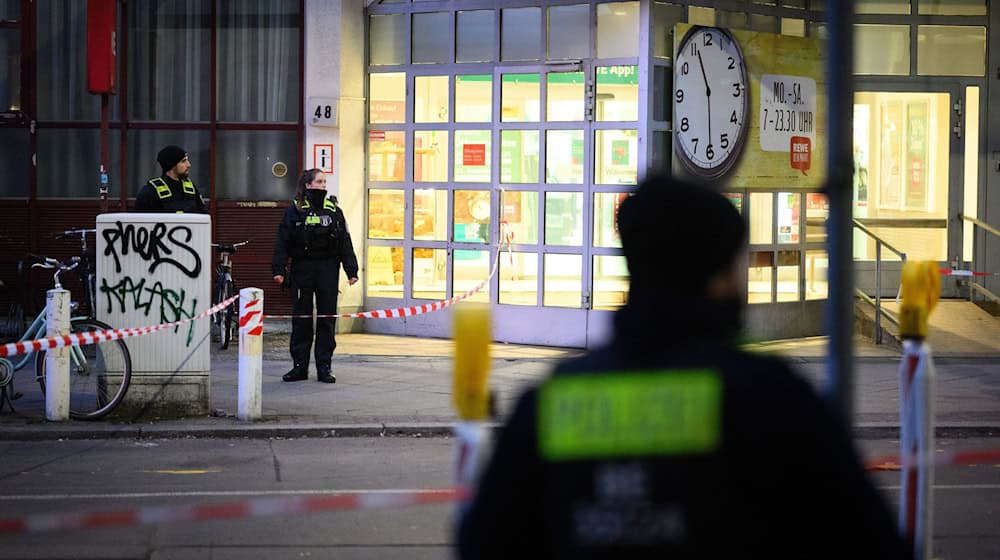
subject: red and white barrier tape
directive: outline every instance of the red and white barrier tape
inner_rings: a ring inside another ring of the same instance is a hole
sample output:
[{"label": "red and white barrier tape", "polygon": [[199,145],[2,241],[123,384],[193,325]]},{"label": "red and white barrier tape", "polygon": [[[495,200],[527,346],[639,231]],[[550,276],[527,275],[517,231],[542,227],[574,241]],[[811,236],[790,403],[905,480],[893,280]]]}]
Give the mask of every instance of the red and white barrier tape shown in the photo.
[{"label": "red and white barrier tape", "polygon": [[1000,276],[1000,273],[992,272],[985,272],[957,269],[939,269],[939,272],[944,275],[971,277],[979,277]]},{"label": "red and white barrier tape", "polygon": [[[938,466],[965,466],[989,463],[1000,462],[1000,449],[981,449],[977,450],[959,450],[936,453],[932,457],[919,461],[914,456],[913,461],[918,464],[932,464]],[[886,456],[872,459],[866,463],[865,469],[870,471],[879,470],[900,470],[904,464],[899,456]]]},{"label": "red and white barrier tape", "polygon": [[60,347],[86,345],[150,334],[165,329],[177,327],[216,313],[229,305],[240,297],[237,295],[222,302],[195,316],[181,320],[157,325],[133,328],[96,330],[28,341],[11,343],[0,345],[0,357],[4,357],[32,352],[37,352]]},{"label": "red and white barrier tape", "polygon": [[[263,318],[268,319],[324,318],[367,318],[371,319],[408,317],[441,310],[470,297],[487,285],[496,273],[498,266],[501,251],[497,250],[497,257],[494,262],[489,276],[473,288],[460,295],[431,303],[414,306],[341,314],[291,315],[279,315],[265,314]],[[508,252],[510,252],[510,246],[508,242]]]},{"label": "red and white barrier tape", "polygon": [[463,488],[397,491],[372,491],[345,493],[332,493],[328,495],[269,498],[257,498],[238,502],[192,505],[150,506],[136,509],[107,512],[57,514],[36,514],[14,518],[0,518],[0,534],[30,533],[57,530],[135,526],[180,521],[199,521],[248,518],[279,515],[312,513],[342,510],[360,510],[448,503],[467,499],[469,492]]}]

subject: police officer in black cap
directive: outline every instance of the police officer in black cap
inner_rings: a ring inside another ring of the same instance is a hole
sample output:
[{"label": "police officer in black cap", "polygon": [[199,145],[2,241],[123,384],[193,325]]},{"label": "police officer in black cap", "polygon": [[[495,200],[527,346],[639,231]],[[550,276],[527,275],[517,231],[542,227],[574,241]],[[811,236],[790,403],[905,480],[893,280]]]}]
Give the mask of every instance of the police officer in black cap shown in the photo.
[{"label": "police officer in black cap", "polygon": [[[285,284],[287,260],[291,257],[291,269],[287,274],[291,291],[294,314],[309,316],[293,319],[290,346],[293,368],[282,377],[285,382],[307,380],[310,349],[313,344],[313,301],[315,296],[317,314],[336,314],[337,306],[339,273],[342,265],[350,286],[358,281],[358,263],[342,210],[338,208],[336,197],[327,197],[325,173],[318,169],[308,169],[300,176],[296,197],[279,224],[272,260],[273,278],[279,284]],[[334,329],[335,318],[316,318],[315,341],[315,357],[318,382],[335,383],[336,377],[331,371],[332,354],[336,346]]]},{"label": "police officer in black cap", "polygon": [[807,383],[776,357],[746,353],[736,344],[745,284],[745,226],[735,207],[717,192],[665,178],[648,179],[619,207],[618,226],[630,276],[629,303],[616,313],[613,340],[603,348],[560,364],[551,377],[522,396],[503,431],[469,508],[460,522],[458,545],[461,558],[774,558],[913,558],[899,537],[890,511],[864,473],[846,428]]},{"label": "police officer in black cap", "polygon": [[168,145],[158,152],[157,159],[163,171],[161,176],[149,180],[140,188],[137,196],[135,212],[200,213],[207,213],[207,206],[189,176],[191,165],[186,151],[177,145]]}]

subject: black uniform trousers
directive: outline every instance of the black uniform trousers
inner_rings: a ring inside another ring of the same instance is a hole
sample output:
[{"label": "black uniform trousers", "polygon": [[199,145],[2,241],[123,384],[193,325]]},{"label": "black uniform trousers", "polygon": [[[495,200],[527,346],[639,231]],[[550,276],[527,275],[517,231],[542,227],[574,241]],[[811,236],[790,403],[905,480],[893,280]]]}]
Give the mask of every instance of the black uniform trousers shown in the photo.
[{"label": "black uniform trousers", "polygon": [[[294,315],[309,315],[309,318],[296,318],[292,320],[292,333],[290,339],[290,352],[296,369],[307,370],[309,362],[309,354],[313,341],[313,302],[315,297],[317,314],[335,314],[337,309],[338,287],[340,260],[335,258],[313,260],[303,259],[293,259],[290,275],[290,288]],[[315,333],[315,360],[317,371],[330,371],[332,354],[336,346],[334,327],[336,318],[317,318]]]}]

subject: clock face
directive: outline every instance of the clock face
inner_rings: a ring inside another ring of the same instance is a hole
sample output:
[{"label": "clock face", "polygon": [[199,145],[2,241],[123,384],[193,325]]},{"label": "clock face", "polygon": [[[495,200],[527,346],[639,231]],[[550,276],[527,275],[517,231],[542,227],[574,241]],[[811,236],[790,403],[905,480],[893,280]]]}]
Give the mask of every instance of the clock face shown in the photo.
[{"label": "clock face", "polygon": [[728,31],[717,28],[695,26],[688,31],[680,44],[674,60],[674,111],[673,115],[674,149],[687,171],[702,177],[719,178],[731,169],[741,153],[749,127],[749,85],[745,63],[740,47]]}]

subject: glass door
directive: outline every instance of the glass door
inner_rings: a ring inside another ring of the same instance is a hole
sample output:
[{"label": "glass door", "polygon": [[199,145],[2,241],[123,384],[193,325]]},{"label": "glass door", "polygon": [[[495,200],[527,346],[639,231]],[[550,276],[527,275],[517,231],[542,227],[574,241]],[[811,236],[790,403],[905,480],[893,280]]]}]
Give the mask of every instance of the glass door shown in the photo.
[{"label": "glass door", "polygon": [[[854,113],[854,217],[886,243],[906,254],[907,259],[932,260],[945,264],[961,253],[961,226],[949,218],[961,208],[963,195],[964,149],[966,121],[964,113],[969,102],[965,90],[956,87],[933,91],[859,91],[855,94]],[[876,240],[855,227],[853,247],[861,284],[873,293],[876,250]],[[893,277],[898,277],[900,257],[883,247],[882,252],[883,267]],[[894,295],[899,283],[892,280],[883,282],[887,295]],[[978,118],[972,120],[974,132],[978,133]],[[973,108],[978,115],[978,95]]]}]

